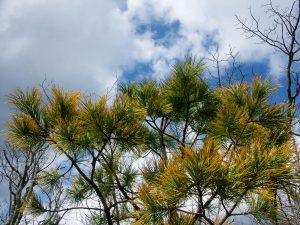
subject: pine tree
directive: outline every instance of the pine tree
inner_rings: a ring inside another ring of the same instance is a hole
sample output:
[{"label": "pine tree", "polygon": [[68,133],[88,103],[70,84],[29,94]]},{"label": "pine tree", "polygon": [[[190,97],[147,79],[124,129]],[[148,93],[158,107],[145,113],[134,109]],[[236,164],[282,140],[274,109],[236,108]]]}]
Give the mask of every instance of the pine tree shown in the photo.
[{"label": "pine tree", "polygon": [[[227,88],[211,89],[203,77],[203,63],[192,57],[187,57],[183,62],[174,66],[170,76],[161,81],[148,80],[119,86],[119,90],[112,103],[108,103],[106,96],[96,98],[84,96],[78,92],[69,92],[55,87],[45,97],[35,88],[25,91],[18,90],[9,96],[9,101],[17,109],[8,125],[8,138],[13,145],[26,149],[30,147],[39,146],[47,147],[47,151],[54,151],[66,160],[56,169],[47,172],[38,179],[39,186],[54,190],[57,184],[68,180],[71,185],[65,187],[65,204],[55,210],[45,207],[35,192],[24,207],[36,214],[51,212],[66,212],[77,209],[90,210],[89,224],[120,224],[124,223],[145,224],[227,224],[233,216],[250,214],[258,217],[263,214],[270,221],[277,218],[276,195],[282,189],[294,183],[296,178],[295,169],[292,159],[295,153],[294,144],[290,136],[289,118],[283,104],[269,104],[269,96],[276,89],[265,82],[261,82],[256,76],[251,85],[244,83]],[[139,166],[132,159],[138,159]]]},{"label": "pine tree", "polygon": [[250,88],[246,83],[217,90],[221,102],[217,111],[216,115],[207,127],[202,146],[183,144],[182,155],[177,152],[171,153],[169,158],[152,179],[148,179],[149,174],[145,173],[145,180],[139,189],[139,198],[141,210],[134,214],[138,219],[135,224],[193,224],[197,223],[218,224],[227,224],[230,216],[251,214],[257,216],[264,214],[265,218],[272,221],[278,215],[274,204],[270,204],[266,209],[266,203],[276,201],[276,193],[290,184],[296,177],[292,160],[295,155],[295,150],[289,135],[288,118],[282,105],[272,105],[268,103],[268,99],[274,88],[266,82],[261,82],[256,76]]}]

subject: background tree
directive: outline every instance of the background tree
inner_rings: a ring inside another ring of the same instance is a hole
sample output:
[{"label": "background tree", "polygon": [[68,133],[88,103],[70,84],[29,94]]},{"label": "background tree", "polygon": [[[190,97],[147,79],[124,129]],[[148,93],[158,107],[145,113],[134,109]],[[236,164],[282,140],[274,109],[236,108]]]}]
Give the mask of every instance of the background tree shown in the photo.
[{"label": "background tree", "polygon": [[8,143],[1,147],[0,168],[0,174],[3,178],[4,182],[7,182],[9,196],[8,203],[3,205],[1,208],[6,215],[2,222],[6,225],[10,225],[19,224],[24,216],[24,213],[22,209],[24,202],[28,201],[37,183],[38,176],[50,165],[51,165],[52,161],[47,159],[47,155],[42,148],[31,148],[24,150],[16,149]]},{"label": "background tree", "polygon": [[300,59],[300,31],[299,33],[300,25],[300,1],[298,0],[293,1],[291,7],[287,9],[280,9],[274,5],[271,0],[264,6],[266,9],[266,14],[272,19],[273,23],[266,28],[261,26],[259,18],[256,18],[250,9],[251,22],[249,23],[244,19],[237,16],[236,17],[241,27],[240,27],[246,34],[250,38],[258,38],[262,44],[267,44],[286,56],[287,61],[285,71],[287,82],[287,96],[289,105],[293,107],[298,107],[297,98],[300,92],[300,86],[299,77],[300,69],[299,65]]},{"label": "background tree", "polygon": [[[209,51],[209,55],[206,59],[207,63],[207,71],[210,77],[217,79],[217,87],[227,86],[228,87],[234,84],[240,83],[240,84],[244,82],[250,75],[254,74],[253,72],[249,74],[245,71],[247,71],[245,63],[239,62],[239,52],[236,52],[230,45],[228,53],[223,54],[221,53],[217,44],[213,49]],[[213,85],[215,82],[215,80],[212,80]]]}]

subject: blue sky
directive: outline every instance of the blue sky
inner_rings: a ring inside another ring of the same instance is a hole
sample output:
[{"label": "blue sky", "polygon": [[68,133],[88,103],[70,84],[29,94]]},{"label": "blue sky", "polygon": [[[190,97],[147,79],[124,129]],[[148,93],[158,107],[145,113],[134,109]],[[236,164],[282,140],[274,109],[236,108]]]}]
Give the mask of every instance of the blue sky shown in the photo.
[{"label": "blue sky", "polygon": [[[117,81],[126,81],[139,80],[147,78],[161,79],[170,73],[170,67],[187,54],[192,54],[200,58],[207,58],[218,44],[221,57],[225,58],[230,48],[239,53],[239,60],[245,65],[246,71],[250,73],[249,68],[253,68],[253,72],[260,73],[276,83],[281,81],[284,74],[284,57],[266,45],[257,44],[257,39],[247,39],[237,25],[235,14],[248,19],[250,6],[256,16],[264,19],[260,21],[262,26],[267,26],[271,19],[265,17],[265,12],[261,7],[268,0],[174,0],[57,0],[1,0],[0,5],[0,120],[2,133],[4,128],[3,124],[8,120],[9,108],[6,102],[6,95],[11,92],[17,87],[26,88],[32,86],[39,86],[46,77],[46,82],[55,84],[66,89],[73,89],[82,91],[87,94],[91,93],[106,94]],[[282,8],[291,5],[292,0],[273,0],[274,4]],[[208,60],[206,66],[211,66]],[[229,66],[224,63],[221,67]]]}]

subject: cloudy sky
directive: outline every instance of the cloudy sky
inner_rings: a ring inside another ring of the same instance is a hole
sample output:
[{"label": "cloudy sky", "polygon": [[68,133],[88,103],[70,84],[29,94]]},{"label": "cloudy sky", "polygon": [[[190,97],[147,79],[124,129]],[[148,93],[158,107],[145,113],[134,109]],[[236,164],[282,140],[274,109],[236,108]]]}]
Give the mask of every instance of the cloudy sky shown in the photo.
[{"label": "cloudy sky", "polygon": [[[264,17],[264,11],[260,8],[267,0],[180,0],[176,1],[168,0],[68,0],[0,0],[0,75],[1,79],[0,88],[0,122],[7,120],[8,109],[5,96],[17,87],[25,88],[35,85],[40,85],[46,77],[48,83],[52,82],[67,89],[74,89],[89,93],[95,92],[101,94],[109,90],[116,80],[129,80],[150,77],[160,78],[166,75],[176,60],[181,59],[188,53],[192,53],[200,57],[206,56],[208,51],[215,43],[219,44],[221,52],[228,52],[229,46],[240,52],[240,59],[249,62],[262,62],[268,66],[268,73],[278,74],[281,70],[277,63],[280,58],[277,54],[271,54],[273,50],[264,46],[255,44],[256,40],[246,39],[237,25],[235,15],[248,18],[250,6],[257,16]],[[284,7],[291,4],[292,0],[275,0],[274,4]],[[265,19],[261,23],[267,23]]]},{"label": "cloudy sky", "polygon": [[[255,39],[246,39],[237,25],[235,15],[245,18],[249,18],[249,8],[251,7],[255,15],[262,18],[261,23],[267,25],[269,20],[265,18],[265,11],[260,7],[268,1],[261,0],[126,0],[0,0],[0,115],[1,129],[3,130],[3,123],[8,120],[9,107],[6,103],[6,95],[11,92],[17,87],[23,88],[40,85],[46,77],[46,83],[53,83],[67,89],[74,89],[89,93],[105,94],[117,80],[126,81],[151,77],[159,79],[168,74],[170,68],[176,61],[182,59],[188,52],[203,58],[218,43],[221,52],[228,52],[229,46],[240,52],[240,60],[250,64],[263,64],[267,74],[280,78],[282,73],[281,56],[266,46],[259,45]],[[274,4],[282,8],[291,5],[292,0],[273,0]]]}]

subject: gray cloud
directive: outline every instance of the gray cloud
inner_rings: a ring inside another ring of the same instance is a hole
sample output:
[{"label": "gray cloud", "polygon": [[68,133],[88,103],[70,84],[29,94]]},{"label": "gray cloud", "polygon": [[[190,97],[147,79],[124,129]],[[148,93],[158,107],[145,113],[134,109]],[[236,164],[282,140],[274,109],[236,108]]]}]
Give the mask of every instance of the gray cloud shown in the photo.
[{"label": "gray cloud", "polygon": [[25,1],[11,0],[2,2],[0,14],[0,72],[1,82],[0,86],[1,106],[0,121],[7,120],[8,107],[5,103],[5,95],[18,87],[24,88],[41,84],[46,76],[48,82],[52,81],[56,84],[67,89],[74,89],[86,92],[93,92],[102,93],[114,83],[116,75],[120,75],[119,66],[128,65],[133,61],[132,51],[139,47],[135,44],[134,31],[131,25],[118,6],[114,1],[104,1],[94,0],[88,1],[74,0],[70,1],[66,0],[40,1],[29,0]]}]

